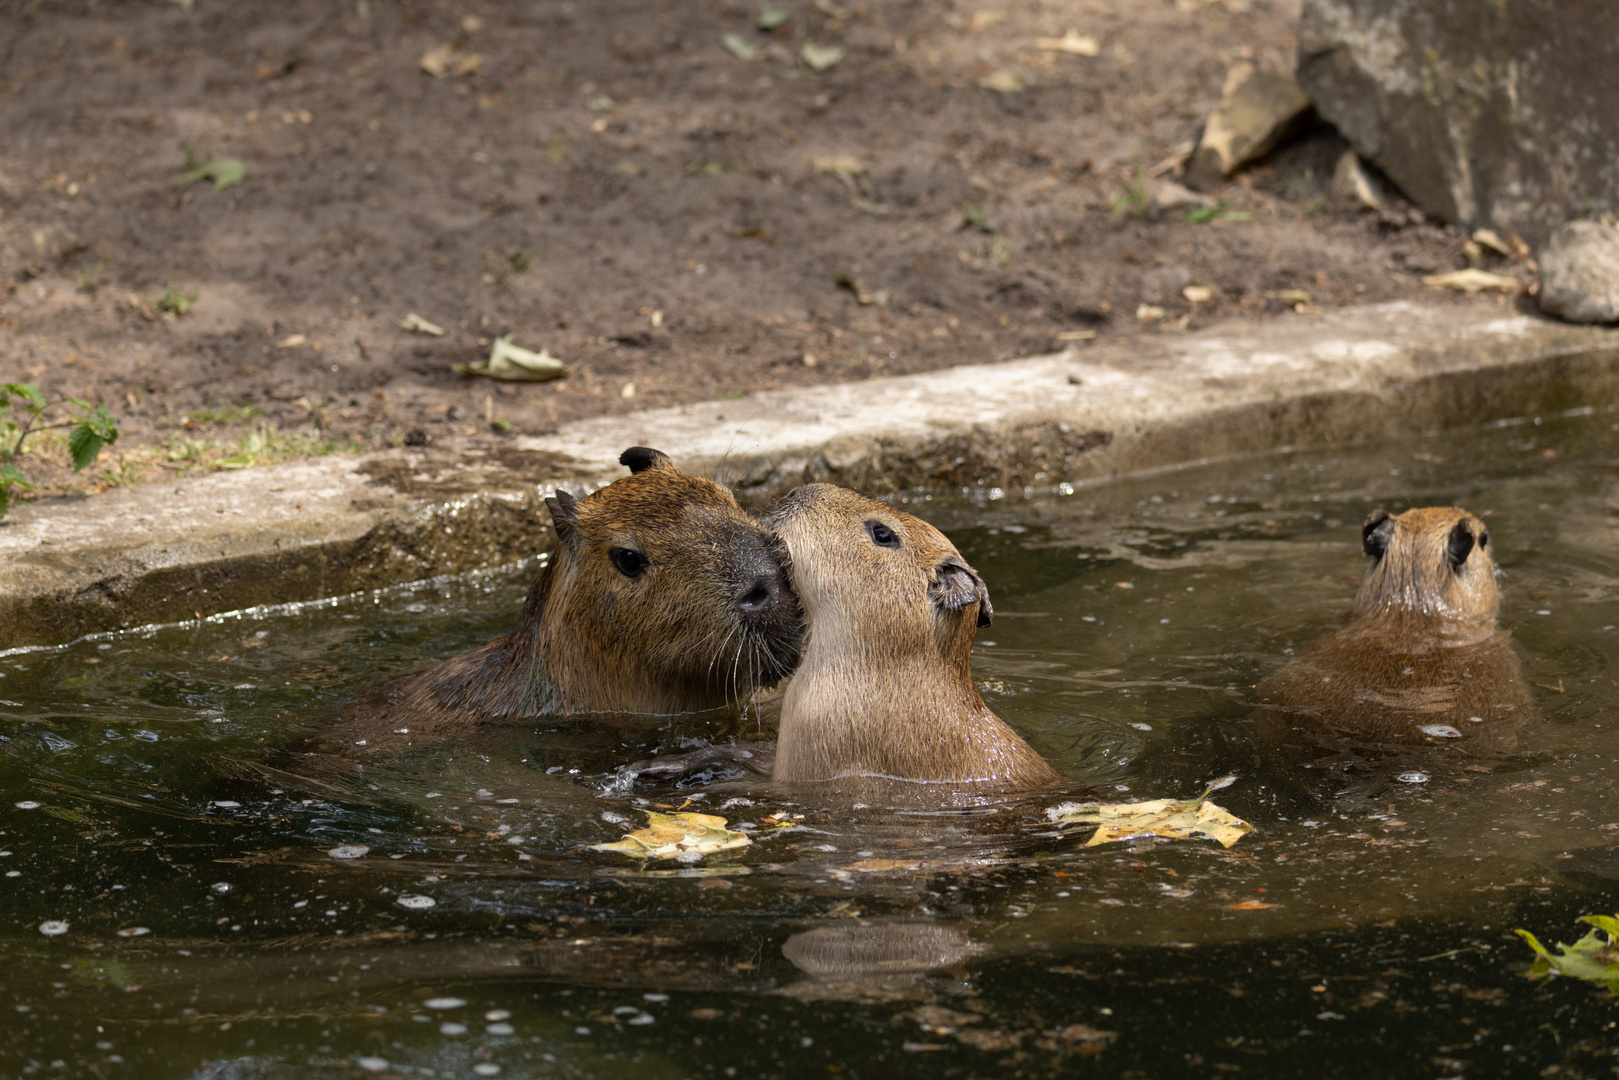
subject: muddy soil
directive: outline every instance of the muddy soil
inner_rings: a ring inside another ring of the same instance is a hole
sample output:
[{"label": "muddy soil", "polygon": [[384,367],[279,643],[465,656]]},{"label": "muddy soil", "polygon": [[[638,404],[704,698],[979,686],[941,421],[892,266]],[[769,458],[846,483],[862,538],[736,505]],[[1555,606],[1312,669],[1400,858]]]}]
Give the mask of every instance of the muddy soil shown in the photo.
[{"label": "muddy soil", "polygon": [[[571,419],[822,382],[855,380],[1028,355],[1122,336],[1186,332],[1222,319],[1309,319],[1311,309],[1399,298],[1510,306],[1506,298],[1439,298],[1419,277],[1464,265],[1462,232],[1428,221],[1393,194],[1381,212],[1341,211],[1323,198],[1342,140],[1319,126],[1211,194],[1224,206],[1214,221],[1134,214],[1128,192],[1146,178],[1175,175],[1236,60],[1291,62],[1297,0],[973,0],[770,0],[786,19],[767,32],[754,0],[326,0],[0,1],[0,375],[109,404],[126,432],[89,478],[91,486],[340,446],[448,444],[549,431]],[[453,373],[501,334],[570,363],[565,381],[514,387]],[[188,160],[240,159],[246,178],[230,187],[184,180]],[[1096,56],[1040,47],[1071,30],[1096,39]],[[806,66],[805,45],[843,50],[824,72]],[[444,327],[443,338],[401,330],[407,312]],[[1211,299],[1189,304],[1183,285],[1210,285]],[[62,481],[67,471],[34,461],[37,476]]]}]

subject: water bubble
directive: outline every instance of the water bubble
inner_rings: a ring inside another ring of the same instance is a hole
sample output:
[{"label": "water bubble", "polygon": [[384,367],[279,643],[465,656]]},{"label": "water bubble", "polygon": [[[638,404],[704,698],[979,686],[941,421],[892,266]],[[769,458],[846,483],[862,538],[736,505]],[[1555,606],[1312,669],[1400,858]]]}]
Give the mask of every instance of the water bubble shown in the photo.
[{"label": "water bubble", "polygon": [[645,1013],[642,1013],[629,1019],[626,1023],[633,1026],[645,1026],[655,1023],[655,1019],[652,1015]]},{"label": "water bubble", "polygon": [[1484,722],[1484,718],[1479,716],[1473,716],[1468,718],[1468,721],[1474,723],[1480,723]]},{"label": "water bubble", "polygon": [[371,850],[368,846],[357,844],[344,844],[333,848],[325,852],[331,857],[341,860],[349,860],[361,858]]},{"label": "water bubble", "polygon": [[1128,725],[1134,729],[1142,731],[1152,731],[1152,725],[1142,722],[1133,722]]},{"label": "water bubble", "polygon": [[387,1059],[375,1056],[364,1056],[355,1059],[354,1064],[361,1069],[368,1072],[379,1073],[388,1069],[391,1065]]},{"label": "water bubble", "polygon": [[211,889],[215,894],[224,895],[232,891],[232,884],[225,882],[219,882],[211,885]]},{"label": "water bubble", "polygon": [[462,1008],[467,1004],[467,1000],[449,996],[430,998],[423,1003],[426,1008],[438,1011],[444,1011]]},{"label": "water bubble", "polygon": [[1437,725],[1418,725],[1418,730],[1428,736],[1439,738],[1460,738],[1463,734],[1456,728],[1449,725],[1435,724]]},{"label": "water bubble", "polygon": [[493,1009],[488,1011],[484,1015],[484,1020],[492,1022],[502,1022],[510,1019],[512,1014],[509,1010],[499,1009]]},{"label": "water bubble", "polygon": [[230,809],[239,808],[241,804],[237,801],[229,800],[215,800],[211,805],[218,808]]},{"label": "water bubble", "polygon": [[15,803],[16,808],[23,810],[30,810],[39,808],[41,805],[39,802],[31,800],[24,800]]},{"label": "water bubble", "polygon": [[141,926],[123,928],[116,931],[117,936],[128,938],[143,936],[151,933],[148,927]]},{"label": "water bubble", "polygon": [[491,1077],[499,1075],[501,1071],[501,1066],[495,1063],[483,1062],[473,1066],[473,1072],[479,1076]]},{"label": "water bubble", "polygon": [[638,1014],[642,1011],[638,1007],[631,1005],[622,1005],[614,1008],[612,1011],[614,1016],[625,1016]]},{"label": "water bubble", "polygon": [[61,752],[71,749],[76,748],[77,744],[51,732],[41,732],[41,739],[52,752]]},{"label": "water bubble", "polygon": [[663,1003],[670,1000],[669,995],[665,993],[649,992],[642,995],[644,1001],[655,1003]]},{"label": "water bubble", "polygon": [[413,894],[400,895],[396,902],[400,906],[414,910],[422,910],[434,907],[437,901],[427,896]]},{"label": "water bubble", "polygon": [[1419,771],[1412,770],[1398,774],[1396,778],[1399,782],[1418,784],[1427,782],[1430,778],[1429,774]]},{"label": "water bubble", "polygon": [[600,813],[600,818],[605,822],[612,824],[622,824],[627,823],[631,820],[624,815],[611,810],[605,810]]},{"label": "water bubble", "polygon": [[512,1036],[516,1034],[516,1030],[514,1026],[508,1023],[499,1022],[486,1025],[486,1033],[493,1036]]},{"label": "water bubble", "polygon": [[155,732],[148,730],[138,730],[132,733],[133,737],[139,740],[144,741],[153,742],[158,741],[159,735]]},{"label": "water bubble", "polygon": [[21,871],[12,870],[5,873],[5,877],[9,878],[21,877]]},{"label": "water bubble", "polygon": [[456,1022],[445,1022],[440,1025],[439,1030],[440,1034],[450,1037],[457,1037],[466,1035],[468,1031],[467,1025]]},{"label": "water bubble", "polygon": [[61,920],[45,920],[38,925],[38,932],[45,936],[57,936],[67,933],[69,929],[69,923]]}]

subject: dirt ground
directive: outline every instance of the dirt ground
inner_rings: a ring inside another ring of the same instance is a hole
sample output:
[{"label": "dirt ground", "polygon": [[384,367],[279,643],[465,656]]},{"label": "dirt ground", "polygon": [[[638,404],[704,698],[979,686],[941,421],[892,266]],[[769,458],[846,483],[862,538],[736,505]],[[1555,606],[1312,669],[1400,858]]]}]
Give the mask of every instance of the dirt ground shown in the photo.
[{"label": "dirt ground", "polygon": [[[1309,318],[1311,309],[1398,298],[1510,306],[1512,299],[1438,297],[1420,275],[1464,266],[1462,232],[1425,219],[1394,194],[1380,213],[1339,210],[1321,199],[1343,141],[1317,126],[1213,194],[1225,212],[1210,222],[1133,214],[1127,193],[1145,177],[1174,175],[1236,60],[1292,61],[1297,0],[770,0],[787,18],[766,32],[755,0],[193,0],[0,0],[0,375],[109,404],[126,434],[90,476],[89,487],[351,445],[442,444],[548,431],[573,418],[1026,355],[1123,336],[1184,332],[1224,319]],[[571,376],[549,384],[502,385],[453,373],[502,334],[567,360]],[[238,158],[248,171],[234,187],[184,181],[189,151],[196,161]],[[1039,47],[1071,30],[1096,39],[1094,57]],[[805,44],[843,49],[836,65],[816,73],[802,59]],[[448,331],[435,338],[399,328],[412,311]],[[197,299],[183,314],[161,310],[164,293]],[[1188,304],[1183,284],[1212,286],[1208,301]],[[66,480],[66,469],[32,462],[40,479]],[[1165,311],[1152,323],[1137,318],[1144,301]]]}]

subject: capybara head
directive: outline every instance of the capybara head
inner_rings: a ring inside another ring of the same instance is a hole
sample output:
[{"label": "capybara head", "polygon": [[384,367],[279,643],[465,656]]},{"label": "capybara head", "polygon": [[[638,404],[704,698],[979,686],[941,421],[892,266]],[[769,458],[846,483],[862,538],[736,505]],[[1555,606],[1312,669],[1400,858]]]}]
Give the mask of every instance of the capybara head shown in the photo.
[{"label": "capybara head", "polygon": [[1362,530],[1364,552],[1374,560],[1357,596],[1355,611],[1358,616],[1380,611],[1473,622],[1494,622],[1498,608],[1497,571],[1490,550],[1490,533],[1481,519],[1456,507],[1413,508],[1395,516],[1380,508],[1367,517]]},{"label": "capybara head", "polygon": [[986,585],[946,537],[929,523],[842,487],[814,483],[794,490],[780,501],[770,518],[792,555],[792,576],[812,635],[823,641],[832,638],[866,652],[873,661],[927,650],[940,657],[966,657],[976,627],[989,625],[994,615]]},{"label": "capybara head", "polygon": [[[544,623],[558,653],[576,670],[547,672],[566,712],[570,701],[608,703],[636,711],[684,711],[733,704],[756,687],[773,685],[792,671],[798,660],[802,624],[799,606],[788,579],[786,550],[777,537],[741,510],[728,490],[710,480],[681,473],[661,451],[634,446],[619,459],[632,473],[579,500],[561,491],[548,500],[558,540]],[[564,682],[589,692],[569,691]]]}]

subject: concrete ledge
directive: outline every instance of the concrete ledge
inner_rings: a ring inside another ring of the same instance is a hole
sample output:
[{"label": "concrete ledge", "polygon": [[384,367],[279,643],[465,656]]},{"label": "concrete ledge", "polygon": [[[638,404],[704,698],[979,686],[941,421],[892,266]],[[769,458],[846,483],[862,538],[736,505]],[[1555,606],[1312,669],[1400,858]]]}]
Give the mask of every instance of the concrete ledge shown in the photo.
[{"label": "concrete ledge", "polygon": [[495,449],[400,451],[293,463],[117,491],[83,500],[44,500],[18,507],[0,528],[0,649],[57,643],[94,631],[197,617],[261,603],[304,600],[509,562],[546,546],[550,534],[541,500],[558,484],[588,489],[622,473],[615,459],[626,446],[644,442],[668,452],[687,471],[706,472],[759,503],[806,481],[827,480],[878,492],[925,484],[1022,488],[1095,481],[1129,472],[1301,445],[1340,443],[1619,400],[1619,330],[1569,326],[1472,308],[1390,304],[1184,335],[1159,335],[1045,357],[655,411],[570,425],[552,437],[512,440]]}]

